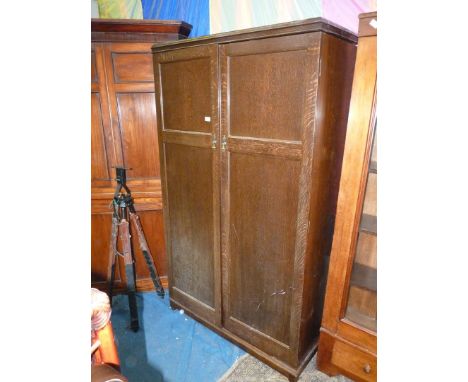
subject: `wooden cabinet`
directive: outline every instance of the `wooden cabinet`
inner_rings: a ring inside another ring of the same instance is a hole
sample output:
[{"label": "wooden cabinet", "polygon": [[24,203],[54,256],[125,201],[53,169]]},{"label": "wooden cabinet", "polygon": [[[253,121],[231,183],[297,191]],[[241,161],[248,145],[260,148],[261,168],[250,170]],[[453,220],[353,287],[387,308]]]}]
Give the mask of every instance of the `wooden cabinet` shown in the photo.
[{"label": "wooden cabinet", "polygon": [[158,131],[171,305],[180,308],[291,378],[296,378],[316,349],[321,317],[327,258],[330,251],[355,55],[355,36],[321,19],[309,20],[223,34],[153,47],[157,101]]},{"label": "wooden cabinet", "polygon": [[330,266],[320,338],[318,357],[318,368],[329,374],[344,374],[358,381],[377,381],[377,359],[376,355],[377,333],[377,195],[377,147],[376,124],[376,83],[377,73],[376,66],[377,14],[374,12],[360,15],[359,37],[357,54],[343,164]]},{"label": "wooden cabinet", "polygon": [[[92,245],[91,249],[92,283],[94,287],[105,288],[106,283],[111,221],[109,204],[112,199],[115,185],[113,179],[115,175],[113,167],[121,165],[132,169],[128,171],[128,184],[135,199],[135,207],[139,211],[143,228],[158,270],[162,276],[166,274],[165,246],[163,229],[162,208],[155,102],[155,93],[153,76],[151,46],[156,42],[183,39],[190,33],[191,26],[183,22],[148,20],[108,20],[94,19],[91,24],[92,37],[91,50],[91,194],[92,207],[91,228]],[[153,287],[141,250],[135,246],[137,286],[140,290],[152,289]],[[122,261],[116,272],[116,290],[120,289],[125,274]]]}]

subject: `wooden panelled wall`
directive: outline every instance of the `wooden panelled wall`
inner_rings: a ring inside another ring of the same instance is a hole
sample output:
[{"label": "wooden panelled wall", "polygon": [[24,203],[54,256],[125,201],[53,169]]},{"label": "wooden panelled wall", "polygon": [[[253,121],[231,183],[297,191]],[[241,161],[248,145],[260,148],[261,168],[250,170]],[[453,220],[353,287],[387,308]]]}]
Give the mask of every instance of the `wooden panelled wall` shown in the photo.
[{"label": "wooden panelled wall", "polygon": [[[113,167],[122,165],[132,169],[127,171],[128,184],[135,201],[135,207],[139,214],[144,231],[158,271],[162,278],[163,284],[167,285],[166,268],[166,259],[162,213],[162,202],[155,102],[155,93],[152,62],[151,46],[155,43],[186,38],[190,32],[191,26],[183,22],[148,20],[92,20],[91,67],[91,205],[91,256],[92,286],[105,289],[106,285],[111,223],[111,212],[110,203],[113,197],[115,172]],[[139,246],[134,243],[133,248],[135,254],[137,290],[151,290],[153,286]],[[116,274],[116,290],[122,290],[125,274],[122,259],[119,259]]]}]

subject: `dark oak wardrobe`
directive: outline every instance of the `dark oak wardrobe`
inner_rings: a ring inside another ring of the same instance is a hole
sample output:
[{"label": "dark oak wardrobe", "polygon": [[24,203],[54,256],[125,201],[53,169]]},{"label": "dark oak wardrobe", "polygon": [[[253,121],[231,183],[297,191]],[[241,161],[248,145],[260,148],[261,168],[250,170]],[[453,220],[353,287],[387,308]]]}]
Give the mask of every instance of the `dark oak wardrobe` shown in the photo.
[{"label": "dark oak wardrobe", "polygon": [[322,312],[327,260],[330,252],[355,56],[356,36],[322,19],[317,18],[153,46],[159,147],[171,306],[181,309],[292,379],[297,377],[316,349]]}]

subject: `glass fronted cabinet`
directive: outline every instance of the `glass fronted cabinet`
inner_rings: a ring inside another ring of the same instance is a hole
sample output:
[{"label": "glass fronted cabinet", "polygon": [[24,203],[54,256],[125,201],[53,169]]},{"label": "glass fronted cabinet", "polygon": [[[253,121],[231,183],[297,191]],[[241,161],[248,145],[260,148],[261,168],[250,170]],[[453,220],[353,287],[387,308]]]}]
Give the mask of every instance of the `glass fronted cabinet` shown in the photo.
[{"label": "glass fronted cabinet", "polygon": [[376,145],[377,141],[376,130],[374,127],[370,157],[367,168],[367,179],[364,194],[363,206],[358,227],[357,240],[348,293],[348,299],[345,317],[351,321],[374,332],[377,332],[377,150]]},{"label": "glass fronted cabinet", "polygon": [[377,12],[360,15],[360,21],[357,53],[344,153],[332,246],[318,350],[317,367],[322,371],[330,375],[342,374],[356,381],[377,381],[377,155],[376,100],[377,62],[376,58],[377,40]]}]

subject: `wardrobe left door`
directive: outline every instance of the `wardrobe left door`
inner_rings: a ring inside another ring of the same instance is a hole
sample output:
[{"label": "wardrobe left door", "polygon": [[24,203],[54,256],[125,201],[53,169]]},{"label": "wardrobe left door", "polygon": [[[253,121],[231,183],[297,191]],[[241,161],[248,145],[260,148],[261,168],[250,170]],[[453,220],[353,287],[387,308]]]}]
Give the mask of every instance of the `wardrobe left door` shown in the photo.
[{"label": "wardrobe left door", "polygon": [[219,162],[218,57],[216,44],[155,53],[154,58],[155,84],[158,97],[156,101],[157,107],[159,151],[160,155],[165,233],[169,268],[168,272],[171,303],[215,325],[221,325],[220,250],[220,219]]}]

